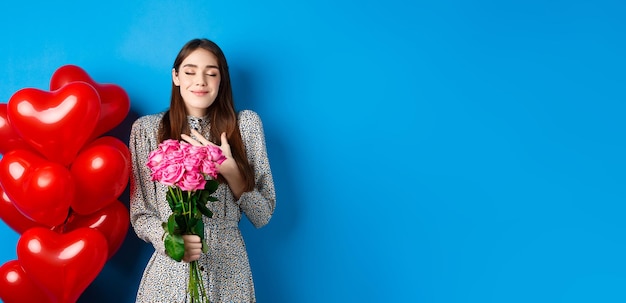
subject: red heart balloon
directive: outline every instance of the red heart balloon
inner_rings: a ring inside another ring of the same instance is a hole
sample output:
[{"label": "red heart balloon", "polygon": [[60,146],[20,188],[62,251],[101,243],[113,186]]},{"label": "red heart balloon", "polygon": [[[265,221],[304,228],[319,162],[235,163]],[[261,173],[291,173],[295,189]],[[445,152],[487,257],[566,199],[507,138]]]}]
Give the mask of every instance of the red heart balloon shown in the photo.
[{"label": "red heart balloon", "polygon": [[55,71],[51,78],[50,85],[50,90],[55,90],[62,87],[67,84],[76,81],[82,81],[91,84],[98,92],[100,97],[101,107],[100,117],[96,127],[91,136],[92,139],[101,135],[112,129],[124,120],[130,109],[130,101],[128,96],[124,89],[117,85],[113,84],[101,84],[94,81],[85,70],[75,65],[65,65]]},{"label": "red heart balloon", "polygon": [[95,140],[82,150],[75,159],[71,166],[70,171],[76,183],[76,197],[71,205],[72,209],[76,212],[83,215],[90,214],[99,210],[116,200],[122,193],[125,189],[129,181],[130,171],[130,158],[128,155],[128,148],[118,139],[111,137],[104,137]]},{"label": "red heart balloon", "polygon": [[97,140],[100,144],[104,144],[116,147],[119,150],[123,153],[126,159],[128,159],[128,165],[131,170],[131,154],[129,149],[127,145],[119,139],[111,136],[105,136],[97,139]]},{"label": "red heart balloon", "polygon": [[4,303],[31,303],[50,302],[51,300],[42,289],[39,288],[25,273],[18,260],[13,260],[6,263],[0,267],[0,297]]},{"label": "red heart balloon", "polygon": [[40,153],[50,160],[65,165],[69,165],[79,151],[87,141],[95,127],[100,114],[100,100],[97,91],[90,85],[84,82],[72,82],[55,91],[49,92],[31,88],[20,89],[9,99],[7,112],[8,119],[16,132]]},{"label": "red heart balloon", "polygon": [[15,207],[14,203],[10,200],[8,196],[0,186],[0,218],[11,228],[15,231],[20,234],[33,227],[44,227],[44,225],[38,223],[32,220],[25,216]]},{"label": "red heart balloon", "polygon": [[69,209],[75,195],[75,185],[68,169],[61,165],[44,159],[34,153],[24,150],[13,150],[4,155],[0,162],[0,181],[4,191],[20,212],[30,219],[44,225],[52,227],[63,223],[67,217]]},{"label": "red heart balloon", "polygon": [[9,122],[7,115],[7,103],[1,103],[0,106],[0,154],[3,154],[11,150],[16,149],[29,149],[31,148],[28,143],[21,138],[15,131]]},{"label": "red heart balloon", "polygon": [[98,231],[91,228],[80,228],[65,234],[60,234],[44,228],[32,228],[22,234],[17,244],[17,254],[19,262],[27,275],[39,288],[44,289],[53,300],[52,302],[75,302],[101,271],[107,259],[108,248],[106,238]]},{"label": "red heart balloon", "polygon": [[104,208],[94,213],[87,215],[81,215],[74,213],[69,217],[65,226],[65,231],[68,232],[83,227],[94,228],[103,234],[107,240],[108,246],[108,258],[111,258],[118,250],[121,246],[128,232],[130,219],[129,218],[129,212],[122,202],[116,201]]}]

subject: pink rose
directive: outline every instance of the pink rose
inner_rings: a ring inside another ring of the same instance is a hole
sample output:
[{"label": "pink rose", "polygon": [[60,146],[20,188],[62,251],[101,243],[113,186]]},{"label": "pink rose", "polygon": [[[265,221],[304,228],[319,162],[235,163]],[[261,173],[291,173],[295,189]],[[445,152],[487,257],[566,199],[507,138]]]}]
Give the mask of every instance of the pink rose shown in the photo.
[{"label": "pink rose", "polygon": [[183,190],[190,190],[203,189],[206,182],[205,176],[209,176],[216,180],[218,173],[217,165],[222,164],[226,159],[219,147],[213,146],[194,146],[188,143],[170,139],[161,142],[156,150],[150,153],[146,165],[151,169],[151,177],[153,181],[157,181],[168,186],[179,186]]},{"label": "pink rose", "polygon": [[151,169],[158,166],[162,161],[164,157],[164,155],[162,151],[158,149],[151,152],[150,153],[148,157],[148,162],[145,164]]},{"label": "pink rose", "polygon": [[202,159],[207,157],[207,150],[205,146],[192,146],[188,148],[188,154],[195,157],[200,158]]},{"label": "pink rose", "polygon": [[199,158],[194,156],[189,156],[185,157],[182,163],[183,163],[185,170],[192,172],[200,172],[200,170],[202,163],[202,159]]},{"label": "pink rose", "polygon": [[160,182],[160,181],[162,178],[162,170],[154,169],[153,168],[150,177],[151,175],[151,181],[155,181]]},{"label": "pink rose", "polygon": [[167,165],[177,164],[182,163],[184,159],[186,156],[184,150],[181,149],[175,150],[172,149],[165,154],[164,161],[166,161]]},{"label": "pink rose", "polygon": [[163,184],[169,186],[173,186],[182,179],[185,172],[183,164],[171,164],[163,168],[156,173],[161,175],[158,181]]},{"label": "pink rose", "polygon": [[181,181],[177,184],[182,190],[187,191],[192,191],[205,189],[204,188],[206,181],[201,173],[197,172],[187,171],[189,172],[185,173]]},{"label": "pink rose", "polygon": [[216,163],[207,159],[203,160],[205,161],[202,161],[202,166],[201,171],[205,174],[209,175],[210,176],[214,179],[217,179],[217,174],[218,174],[217,170]]},{"label": "pink rose", "polygon": [[185,155],[189,154],[189,150],[192,145],[186,142],[180,142],[180,144],[179,148]]},{"label": "pink rose", "polygon": [[167,139],[169,140],[165,140],[159,144],[158,148],[162,150],[165,154],[172,152],[170,151],[178,150],[180,149],[180,145],[181,145],[179,141],[171,139]]},{"label": "pink rose", "polygon": [[212,146],[207,146],[207,152],[209,160],[218,163],[216,164],[220,164],[227,159],[226,158],[222,153],[222,150],[218,147]]}]

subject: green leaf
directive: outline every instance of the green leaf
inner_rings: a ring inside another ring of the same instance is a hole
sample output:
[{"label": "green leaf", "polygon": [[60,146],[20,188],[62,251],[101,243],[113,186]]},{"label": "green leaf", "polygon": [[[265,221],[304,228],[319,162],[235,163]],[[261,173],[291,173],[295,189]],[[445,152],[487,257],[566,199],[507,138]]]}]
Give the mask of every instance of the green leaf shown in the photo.
[{"label": "green leaf", "polygon": [[190,217],[187,223],[187,227],[185,230],[186,233],[194,233],[195,227],[198,223],[199,220],[197,218],[193,217],[191,219]]},{"label": "green leaf", "polygon": [[202,251],[203,253],[207,253],[208,251],[208,244],[207,246],[206,241],[203,240],[201,241],[202,245]]},{"label": "green leaf", "polygon": [[181,232],[180,226],[179,225],[176,219],[176,216],[174,215],[170,215],[169,219],[168,217],[167,228],[167,232],[172,235],[180,234]]},{"label": "green leaf", "polygon": [[207,180],[206,184],[205,185],[204,191],[209,193],[210,194],[214,193],[217,189],[219,185],[219,182],[215,180]]},{"label": "green leaf", "polygon": [[209,218],[212,218],[213,213],[211,212],[213,211],[209,210],[205,204],[199,201],[198,201],[197,205],[196,203],[197,208],[200,212],[201,213]]},{"label": "green leaf", "polygon": [[181,261],[184,255],[184,241],[181,235],[175,235],[167,234],[164,241],[165,246],[166,254],[179,263]]},{"label": "green leaf", "polygon": [[167,200],[170,207],[170,208],[174,214],[182,214],[182,203],[176,199],[179,199],[172,193],[173,192],[168,190],[166,197]]},{"label": "green leaf", "polygon": [[171,210],[173,211],[175,210],[176,200],[171,191],[168,190],[166,194],[166,199]]},{"label": "green leaf", "polygon": [[204,222],[201,220],[199,220],[193,227],[192,233],[198,235],[203,241],[205,237],[204,230]]},{"label": "green leaf", "polygon": [[208,200],[210,196],[212,194],[206,191],[200,191],[197,200],[200,202],[204,202],[208,201]]},{"label": "green leaf", "polygon": [[178,228],[178,234],[181,234],[188,230],[188,223],[183,215],[173,215],[177,226]]},{"label": "green leaf", "polygon": [[182,203],[177,203],[174,210],[173,209],[173,213],[178,215],[182,215],[184,210],[183,211],[183,207]]}]

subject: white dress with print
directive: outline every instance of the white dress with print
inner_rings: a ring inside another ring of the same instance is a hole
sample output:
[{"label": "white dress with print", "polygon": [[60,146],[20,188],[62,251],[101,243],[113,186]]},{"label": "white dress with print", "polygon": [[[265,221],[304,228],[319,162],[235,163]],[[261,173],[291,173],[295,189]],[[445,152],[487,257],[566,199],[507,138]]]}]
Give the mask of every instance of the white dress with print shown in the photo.
[{"label": "white dress with print", "polygon": [[[269,163],[261,120],[255,112],[245,109],[238,114],[238,123],[248,159],[255,173],[255,187],[253,191],[243,193],[239,200],[235,200],[227,184],[220,184],[218,189],[213,195],[220,200],[207,204],[213,213],[213,218],[204,218],[206,241],[209,247],[208,253],[202,255],[199,261],[202,268],[208,294],[212,303],[225,302],[256,302],[252,276],[245,244],[238,226],[242,213],[258,228],[268,223],[275,209],[275,191]],[[175,261],[165,254],[162,223],[167,221],[171,211],[166,200],[166,186],[150,180],[150,171],[145,164],[151,151],[156,149],[158,144],[157,134],[163,113],[140,117],[134,122],[130,136],[129,147],[132,154],[132,162],[133,172],[131,180],[130,207],[131,223],[138,237],[154,246],[155,250],[144,271],[138,291],[136,303],[186,303],[186,291],[189,267],[188,263]],[[188,116],[190,124],[199,123],[204,136],[208,137],[210,125],[209,121]]]}]

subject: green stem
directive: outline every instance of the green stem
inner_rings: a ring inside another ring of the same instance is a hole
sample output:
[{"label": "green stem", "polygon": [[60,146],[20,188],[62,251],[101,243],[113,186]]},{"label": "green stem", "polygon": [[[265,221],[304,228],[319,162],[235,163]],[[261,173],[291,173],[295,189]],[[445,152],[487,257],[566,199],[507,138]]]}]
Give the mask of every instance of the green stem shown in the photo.
[{"label": "green stem", "polygon": [[[199,269],[198,261],[193,261],[189,263],[189,272],[187,290],[187,294],[189,298],[189,302],[196,303],[210,303],[203,280],[202,272]],[[191,191],[187,191],[187,201],[185,204],[183,197],[184,193],[179,187],[169,187],[170,194],[176,202],[180,201],[181,205],[183,218],[186,222],[186,230],[182,231],[185,234],[190,234],[194,233],[194,228],[188,224],[191,220],[193,220],[197,211],[197,207],[192,198],[193,194]]]},{"label": "green stem", "polygon": [[192,195],[191,191],[188,191],[187,194],[187,202],[189,203],[188,206],[189,209],[188,220],[189,221],[193,218],[194,214],[192,202],[192,198],[191,200]]},{"label": "green stem", "polygon": [[189,263],[189,277],[187,290],[190,298],[190,303],[210,303],[204,285],[201,271],[198,269],[198,265],[197,261],[192,261],[194,262]]}]

